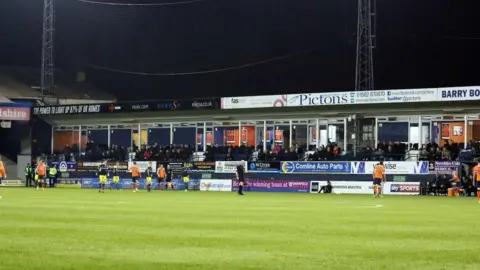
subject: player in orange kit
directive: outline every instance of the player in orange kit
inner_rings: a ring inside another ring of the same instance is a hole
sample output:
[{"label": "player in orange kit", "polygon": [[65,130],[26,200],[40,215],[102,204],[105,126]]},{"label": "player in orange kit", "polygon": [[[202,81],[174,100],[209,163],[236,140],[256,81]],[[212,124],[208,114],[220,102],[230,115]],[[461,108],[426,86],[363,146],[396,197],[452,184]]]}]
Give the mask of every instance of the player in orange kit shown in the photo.
[{"label": "player in orange kit", "polygon": [[[0,184],[2,184],[2,180],[6,178],[7,177],[5,168],[3,163],[4,162],[0,160]],[[0,199],[2,198],[0,195]]]},{"label": "player in orange kit", "polygon": [[141,175],[140,174],[140,169],[136,162],[133,162],[133,164],[129,169],[128,171],[131,172],[132,180],[132,188],[133,192],[138,192],[139,180]]},{"label": "player in orange kit", "polygon": [[477,162],[477,164],[473,169],[473,185],[477,187],[477,197],[479,204],[480,202],[480,166]]},{"label": "player in orange kit", "polygon": [[382,188],[382,183],[386,182],[385,181],[385,168],[383,164],[384,164],[382,159],[374,168],[373,174],[373,178],[374,192],[375,192],[374,197],[376,198],[380,197],[380,195]]},{"label": "player in orange kit", "polygon": [[41,187],[43,192],[45,188],[46,171],[46,167],[43,161],[39,161],[36,169],[36,173],[38,176],[37,189],[38,191],[40,186]]}]

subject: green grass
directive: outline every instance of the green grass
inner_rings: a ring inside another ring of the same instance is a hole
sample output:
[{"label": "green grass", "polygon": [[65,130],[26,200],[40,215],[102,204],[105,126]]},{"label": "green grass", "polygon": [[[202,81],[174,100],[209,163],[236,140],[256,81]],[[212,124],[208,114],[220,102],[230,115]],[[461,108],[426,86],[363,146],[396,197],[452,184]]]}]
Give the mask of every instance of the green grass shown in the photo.
[{"label": "green grass", "polygon": [[94,190],[55,189],[44,192],[21,188],[2,188],[0,204],[0,269],[88,269],[262,269],[480,269],[480,205],[472,198],[397,196],[374,199],[370,196],[352,195],[328,195],[252,193],[240,198],[235,193],[193,192],[156,192],[148,194],[144,191],[134,194],[129,191],[109,191],[100,195]]}]

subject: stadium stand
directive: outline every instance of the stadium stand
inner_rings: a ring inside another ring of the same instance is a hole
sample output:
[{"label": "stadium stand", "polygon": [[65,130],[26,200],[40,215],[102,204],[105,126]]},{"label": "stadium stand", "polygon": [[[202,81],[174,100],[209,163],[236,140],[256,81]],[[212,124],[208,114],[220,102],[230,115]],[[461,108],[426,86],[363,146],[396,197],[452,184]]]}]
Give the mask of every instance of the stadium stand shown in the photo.
[{"label": "stadium stand", "polygon": [[[272,148],[268,147],[267,152],[263,152],[263,148],[260,144],[256,147],[250,146],[233,146],[229,145],[223,146],[208,146],[206,151],[195,152],[192,145],[170,145],[162,146],[158,144],[137,146],[135,145],[131,148],[115,145],[108,146],[89,141],[86,150],[82,155],[78,155],[78,145],[66,145],[63,151],[57,152],[51,158],[55,160],[69,160],[96,161],[102,160],[123,161],[133,159],[140,161],[228,161],[239,160],[262,161],[290,161],[295,160],[318,161],[346,161],[350,160],[367,161],[373,161],[382,159],[388,161],[402,161],[409,160],[409,157],[413,157],[417,160],[438,161],[465,160],[472,160],[480,156],[478,151],[480,143],[471,141],[472,149],[461,150],[458,144],[447,144],[441,148],[433,142],[423,146],[420,151],[414,150],[408,151],[406,143],[390,142],[380,142],[376,148],[367,147],[362,151],[355,154],[348,152],[343,152],[341,148],[334,143],[330,143],[326,146],[312,151],[305,151],[306,146],[295,146],[290,149],[285,149],[279,146]],[[128,155],[133,152],[133,156]]]},{"label": "stadium stand", "polygon": [[[40,90],[40,69],[29,67],[0,67],[0,102],[6,106],[9,104],[21,103],[28,108],[34,106],[52,104],[78,104],[108,102],[116,102],[114,97],[92,86],[85,82],[85,74],[81,73],[75,74],[60,71],[56,71],[56,91],[55,95],[43,96]],[[40,137],[51,136],[44,130],[38,130],[32,127],[31,121],[11,121],[11,127],[7,128],[0,128],[0,134],[2,141],[0,144],[0,154],[5,163],[9,166],[8,171],[16,171],[17,154],[30,154],[32,151],[32,143]],[[45,122],[47,132],[51,129]],[[15,174],[13,173],[8,175],[12,178]],[[37,118],[33,121],[44,121]]]},{"label": "stadium stand", "polygon": [[[81,72],[73,74],[57,70],[55,74],[56,86],[55,100],[60,104],[74,104],[91,103],[114,102],[115,98],[111,95],[87,83],[85,73]],[[40,91],[40,69],[29,67],[0,67],[0,93],[6,97],[12,99],[35,99],[39,100],[42,97]]]}]

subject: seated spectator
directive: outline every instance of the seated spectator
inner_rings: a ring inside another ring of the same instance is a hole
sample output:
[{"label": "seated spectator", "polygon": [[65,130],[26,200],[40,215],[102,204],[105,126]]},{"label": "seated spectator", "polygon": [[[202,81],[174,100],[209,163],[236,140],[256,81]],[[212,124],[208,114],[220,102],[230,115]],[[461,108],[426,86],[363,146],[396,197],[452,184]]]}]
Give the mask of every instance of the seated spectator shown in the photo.
[{"label": "seated spectator", "polygon": [[318,193],[322,193],[322,192],[327,194],[332,193],[332,185],[330,181],[327,181],[327,185],[321,187]]}]

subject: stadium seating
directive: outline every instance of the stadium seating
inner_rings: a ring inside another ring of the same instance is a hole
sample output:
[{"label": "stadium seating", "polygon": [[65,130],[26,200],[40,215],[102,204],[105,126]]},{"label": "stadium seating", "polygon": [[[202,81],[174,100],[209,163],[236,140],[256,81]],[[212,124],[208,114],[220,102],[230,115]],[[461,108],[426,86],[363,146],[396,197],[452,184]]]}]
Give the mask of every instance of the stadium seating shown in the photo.
[{"label": "stadium seating", "polygon": [[[382,159],[388,161],[422,160],[433,161],[449,161],[453,160],[468,161],[480,158],[480,143],[472,141],[467,145],[467,149],[463,150],[463,144],[445,143],[442,147],[435,143],[428,143],[418,149],[418,145],[410,145],[410,151],[407,144],[395,142],[380,142],[375,149],[371,147],[366,147],[358,150],[355,154],[350,151],[344,151],[334,143],[330,143],[326,146],[306,152],[307,146],[297,146],[290,149],[286,149],[280,146],[268,147],[265,153],[262,146],[224,146],[218,145],[210,146],[204,151],[195,151],[192,145],[169,145],[161,146],[157,144],[149,145],[145,144],[139,147],[135,145],[131,149],[116,145],[107,146],[89,141],[83,154],[78,156],[79,149],[77,145],[66,146],[62,152],[54,153],[57,160],[61,155],[64,160],[74,159],[79,160],[97,161],[105,159],[117,161],[124,161],[132,158],[139,161],[151,160],[156,161],[228,161],[239,160],[262,161],[291,161],[295,160],[316,161],[373,161]],[[134,153],[132,157],[128,155]]]},{"label": "stadium seating", "polygon": [[[21,99],[40,99],[40,69],[29,67],[0,67],[0,93],[8,98]],[[85,82],[85,77],[83,73],[76,74],[64,72],[57,70],[55,73],[55,79],[56,83],[55,94],[56,98],[58,98],[60,103],[72,103],[71,99],[78,103],[83,101],[88,103],[91,100],[107,102],[115,101],[114,97],[96,88]]]}]

